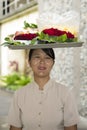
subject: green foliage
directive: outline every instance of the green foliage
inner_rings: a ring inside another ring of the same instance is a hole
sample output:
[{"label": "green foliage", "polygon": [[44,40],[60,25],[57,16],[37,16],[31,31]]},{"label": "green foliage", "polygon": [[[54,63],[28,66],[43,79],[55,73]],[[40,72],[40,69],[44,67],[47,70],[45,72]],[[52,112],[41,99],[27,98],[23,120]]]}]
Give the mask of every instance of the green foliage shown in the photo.
[{"label": "green foliage", "polygon": [[32,81],[32,78],[29,76],[23,74],[15,73],[17,72],[4,76],[0,76],[0,80],[4,83],[4,87],[11,90],[16,90],[24,86]]},{"label": "green foliage", "polygon": [[37,25],[32,23],[30,24],[25,21],[24,22],[24,29],[27,29],[28,27],[34,29],[39,27]]},{"label": "green foliage", "polygon": [[4,40],[6,41],[1,45],[18,45],[25,44],[20,42],[21,41],[16,41],[12,39],[12,37],[7,36],[7,38],[6,36]]},{"label": "green foliage", "polygon": [[49,43],[53,43],[58,42],[58,43],[71,42],[76,42],[77,40],[77,38],[69,39],[68,39],[66,34],[64,34],[60,36],[49,36],[48,34],[44,34],[42,31],[38,36],[38,39],[44,41],[48,41]]}]

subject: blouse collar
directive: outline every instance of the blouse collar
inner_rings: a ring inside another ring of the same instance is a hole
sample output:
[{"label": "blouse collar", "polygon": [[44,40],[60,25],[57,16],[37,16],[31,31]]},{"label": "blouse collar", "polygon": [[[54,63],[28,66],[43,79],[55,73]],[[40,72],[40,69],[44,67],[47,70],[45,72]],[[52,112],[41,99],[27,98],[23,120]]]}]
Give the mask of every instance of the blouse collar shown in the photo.
[{"label": "blouse collar", "polygon": [[33,82],[34,88],[35,88],[40,91],[45,91],[44,92],[46,91],[51,87],[53,82],[52,79],[49,79],[46,84],[45,84],[43,88],[45,89],[41,90],[39,89],[39,85],[34,81]]}]

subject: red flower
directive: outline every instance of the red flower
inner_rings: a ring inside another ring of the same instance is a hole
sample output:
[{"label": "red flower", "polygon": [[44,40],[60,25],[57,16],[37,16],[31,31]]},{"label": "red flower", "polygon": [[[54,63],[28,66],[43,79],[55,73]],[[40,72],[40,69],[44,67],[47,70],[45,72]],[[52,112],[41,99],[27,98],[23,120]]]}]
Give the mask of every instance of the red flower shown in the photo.
[{"label": "red flower", "polygon": [[60,30],[52,28],[48,28],[50,29],[46,29],[42,31],[44,34],[48,34],[50,36],[60,36],[66,34],[67,36],[67,38],[74,38],[74,35],[72,33]]},{"label": "red flower", "polygon": [[46,29],[42,31],[42,32],[51,36],[54,36],[56,31],[57,30],[55,30],[52,28],[48,29]]},{"label": "red flower", "polygon": [[75,38],[74,35],[70,32],[65,33],[67,34],[67,38]]},{"label": "red flower", "polygon": [[48,29],[46,29],[42,31],[44,33],[49,35],[50,36],[60,36],[66,33],[64,32],[66,31],[57,30],[59,29],[50,28]]},{"label": "red flower", "polygon": [[20,34],[14,37],[14,40],[31,40],[36,37],[37,37],[37,34],[33,33],[28,33],[30,34]]}]

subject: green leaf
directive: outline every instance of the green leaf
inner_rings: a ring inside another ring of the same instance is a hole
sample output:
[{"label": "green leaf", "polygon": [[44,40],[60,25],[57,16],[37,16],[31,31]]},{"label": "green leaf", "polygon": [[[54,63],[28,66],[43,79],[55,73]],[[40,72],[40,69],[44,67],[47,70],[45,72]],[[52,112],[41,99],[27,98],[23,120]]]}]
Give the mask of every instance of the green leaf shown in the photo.
[{"label": "green leaf", "polygon": [[37,25],[33,23],[29,24],[28,22],[24,21],[24,27],[26,30],[29,26],[29,28],[34,28],[32,29],[37,28],[39,27]]},{"label": "green leaf", "polygon": [[10,37],[5,37],[5,39],[4,40],[9,42],[11,40]]},{"label": "green leaf", "polygon": [[37,28],[39,27],[35,24],[31,23],[30,27],[31,25],[31,28]]},{"label": "green leaf", "polygon": [[31,40],[31,44],[33,45],[36,44],[37,39],[35,38]]},{"label": "green leaf", "polygon": [[29,22],[28,24],[25,20],[24,22],[24,27],[25,29],[29,27],[30,27]]}]

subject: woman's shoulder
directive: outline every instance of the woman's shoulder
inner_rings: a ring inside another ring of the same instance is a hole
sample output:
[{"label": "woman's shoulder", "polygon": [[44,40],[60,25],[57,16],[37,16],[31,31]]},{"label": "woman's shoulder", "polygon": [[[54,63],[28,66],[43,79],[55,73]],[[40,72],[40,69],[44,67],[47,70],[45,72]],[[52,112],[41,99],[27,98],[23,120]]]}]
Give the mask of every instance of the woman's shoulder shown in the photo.
[{"label": "woman's shoulder", "polygon": [[72,88],[66,85],[56,82],[55,81],[57,91],[58,91],[59,96],[60,96],[62,101],[65,102],[68,100],[71,100],[71,98],[75,98],[75,94]]},{"label": "woman's shoulder", "polygon": [[58,90],[58,93],[62,96],[60,97],[65,97],[71,93],[72,93],[72,91],[71,87],[68,86],[61,83],[57,81],[53,80],[52,83],[53,83],[53,87],[54,85],[57,92]]},{"label": "woman's shoulder", "polygon": [[53,79],[51,81],[54,85],[54,86],[63,91],[70,91],[71,89],[72,88],[68,88],[70,87],[66,85],[57,81]]},{"label": "woman's shoulder", "polygon": [[32,89],[33,85],[33,82],[32,82],[28,84],[27,85],[22,87],[19,89],[15,91],[15,95],[16,94],[20,95],[21,93],[21,95],[25,93],[31,89]]}]

